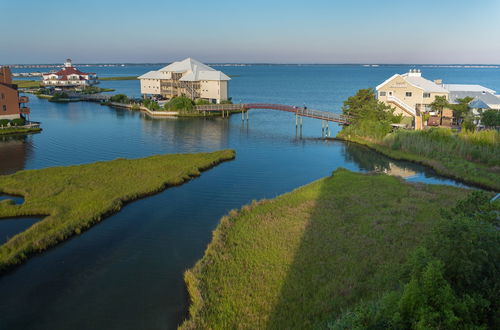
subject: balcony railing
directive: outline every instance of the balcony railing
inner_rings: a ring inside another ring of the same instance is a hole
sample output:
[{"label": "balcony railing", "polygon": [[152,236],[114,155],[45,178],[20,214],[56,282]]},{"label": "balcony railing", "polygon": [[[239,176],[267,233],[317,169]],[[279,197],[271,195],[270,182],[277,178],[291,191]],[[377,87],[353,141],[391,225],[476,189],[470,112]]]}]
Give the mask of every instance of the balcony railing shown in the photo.
[{"label": "balcony railing", "polygon": [[29,98],[26,96],[20,96],[19,99],[19,103],[27,103],[29,102]]},{"label": "balcony railing", "polygon": [[21,107],[20,109],[20,113],[22,114],[26,114],[26,115],[30,114],[30,108],[28,107]]}]

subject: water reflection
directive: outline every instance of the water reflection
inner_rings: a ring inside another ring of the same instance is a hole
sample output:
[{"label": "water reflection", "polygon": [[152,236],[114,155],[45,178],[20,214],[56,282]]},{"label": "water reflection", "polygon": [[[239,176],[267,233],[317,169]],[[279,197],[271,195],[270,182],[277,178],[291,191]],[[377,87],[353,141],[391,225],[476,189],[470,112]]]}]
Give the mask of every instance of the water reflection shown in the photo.
[{"label": "water reflection", "polygon": [[32,152],[32,135],[23,135],[19,136],[15,135],[13,136],[0,136],[0,174],[10,174],[16,172],[25,168],[27,159],[29,158]]},{"label": "water reflection", "polygon": [[0,202],[4,200],[11,200],[14,204],[18,205],[23,203],[24,202],[24,198],[20,196],[15,196],[6,194],[2,194],[0,191]]},{"label": "water reflection", "polygon": [[0,218],[0,244],[3,244],[15,235],[22,232],[38,221],[40,220],[40,218],[32,217],[21,217],[17,218],[8,218],[4,219]]},{"label": "water reflection", "polygon": [[221,118],[185,118],[151,118],[143,114],[141,122],[142,130],[148,137],[153,139],[162,144],[167,144],[177,146],[181,146],[188,150],[197,149],[201,146],[211,149],[221,149],[228,145],[229,135],[229,121]]}]

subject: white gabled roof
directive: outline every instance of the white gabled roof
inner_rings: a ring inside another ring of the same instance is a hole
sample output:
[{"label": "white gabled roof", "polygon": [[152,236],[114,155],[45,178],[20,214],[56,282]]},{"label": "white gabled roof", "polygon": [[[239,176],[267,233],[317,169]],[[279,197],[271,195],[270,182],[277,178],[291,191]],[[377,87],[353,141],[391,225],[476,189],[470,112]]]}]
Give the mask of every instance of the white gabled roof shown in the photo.
[{"label": "white gabled roof", "polygon": [[177,61],[170,64],[160,69],[159,71],[180,73],[190,71],[215,71],[214,69],[194,59],[190,58],[186,58],[185,60],[181,61]]},{"label": "white gabled roof", "polygon": [[401,75],[397,74],[394,74],[394,75],[387,79],[382,83],[377,86],[376,89],[377,90],[378,90],[392,80],[397,77]]},{"label": "white gabled roof", "polygon": [[444,87],[424,78],[420,76],[412,76],[407,73],[402,75],[401,75],[405,81],[417,87],[422,89],[426,92],[433,92],[448,93],[449,91],[444,88]]},{"label": "white gabled roof", "polygon": [[395,78],[399,76],[401,77],[408,83],[427,92],[433,92],[448,93],[449,91],[442,86],[437,84],[418,75],[410,75],[407,73],[403,74],[395,74],[391,77],[376,87],[377,90],[385,85]]},{"label": "white gabled roof", "polygon": [[212,80],[230,80],[230,78],[226,75],[220,71],[218,71],[192,58],[188,58],[182,61],[174,62],[171,64],[160,69],[159,71],[164,72],[186,73],[178,80],[183,81],[189,81]]},{"label": "white gabled roof", "polygon": [[492,94],[496,94],[496,91],[493,90],[480,85],[466,84],[445,84],[442,86],[448,90],[448,91],[453,92],[455,91],[460,92],[486,92]]},{"label": "white gabled roof", "polygon": [[183,81],[198,81],[202,80],[215,81],[221,81],[230,80],[230,78],[222,72],[214,69],[198,61],[191,58],[188,58],[182,61],[178,61],[164,67],[157,71],[151,71],[138,77],[138,79],[172,79],[172,73],[181,73],[184,75],[178,80]]},{"label": "white gabled roof", "polygon": [[150,71],[138,77],[138,79],[169,79],[171,78],[171,74],[166,72],[156,71]]},{"label": "white gabled roof", "polygon": [[183,81],[191,81],[210,80],[208,81],[230,80],[230,78],[222,72],[213,70],[214,71],[198,71],[190,72],[185,75],[181,78],[178,80]]}]

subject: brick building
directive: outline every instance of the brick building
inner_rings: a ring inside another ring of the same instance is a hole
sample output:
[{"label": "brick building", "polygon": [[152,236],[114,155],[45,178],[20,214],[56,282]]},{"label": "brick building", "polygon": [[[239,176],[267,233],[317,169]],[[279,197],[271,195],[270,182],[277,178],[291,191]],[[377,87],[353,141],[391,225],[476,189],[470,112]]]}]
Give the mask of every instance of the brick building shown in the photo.
[{"label": "brick building", "polygon": [[26,105],[29,101],[28,96],[20,96],[16,85],[12,84],[12,75],[9,67],[3,66],[0,69],[0,119],[8,119],[10,120],[18,118],[25,115],[29,115],[30,109]]}]

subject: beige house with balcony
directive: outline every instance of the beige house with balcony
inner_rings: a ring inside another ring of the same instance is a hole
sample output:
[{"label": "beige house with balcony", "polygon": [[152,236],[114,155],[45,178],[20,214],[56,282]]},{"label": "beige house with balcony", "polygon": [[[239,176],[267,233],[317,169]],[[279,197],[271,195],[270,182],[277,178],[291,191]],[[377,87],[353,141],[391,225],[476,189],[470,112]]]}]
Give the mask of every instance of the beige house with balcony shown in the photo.
[{"label": "beige house with balcony", "polygon": [[230,78],[222,72],[214,69],[194,59],[188,58],[182,61],[175,62],[156,71],[151,71],[138,77],[140,81],[141,93],[144,97],[159,95],[169,100],[174,97],[184,95],[192,99],[203,99],[213,103],[219,103],[228,99],[228,82]]},{"label": "beige house with balcony", "polygon": [[[402,114],[406,122],[412,122],[412,126],[417,130],[424,129],[423,114],[431,112],[430,104],[435,100],[436,96],[443,96],[449,99],[449,91],[443,87],[442,82],[438,80],[432,81],[423,78],[420,70],[412,69],[408,73],[402,74],[396,74],[391,77],[376,87],[377,99],[396,109],[394,114]],[[446,114],[446,120],[451,123],[451,111],[443,111],[443,119]]]}]

